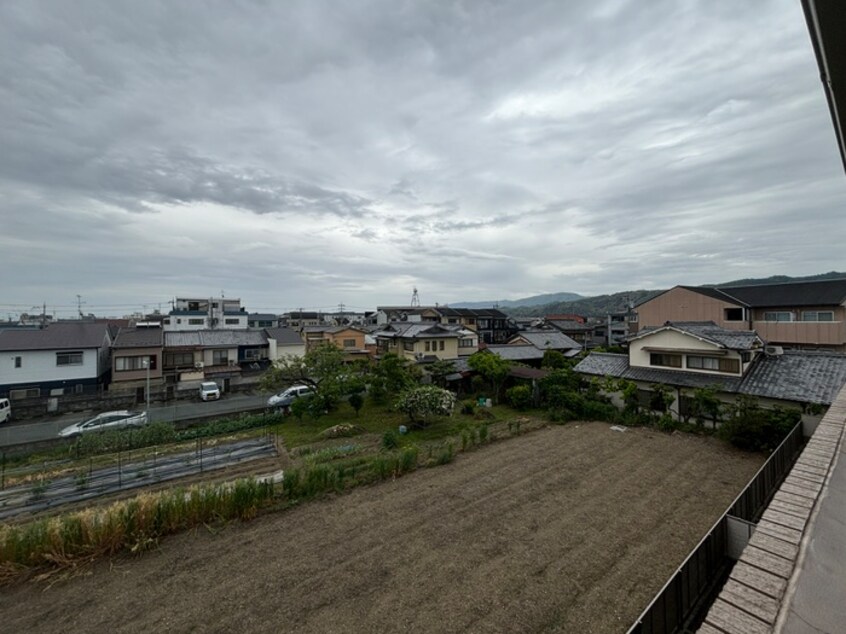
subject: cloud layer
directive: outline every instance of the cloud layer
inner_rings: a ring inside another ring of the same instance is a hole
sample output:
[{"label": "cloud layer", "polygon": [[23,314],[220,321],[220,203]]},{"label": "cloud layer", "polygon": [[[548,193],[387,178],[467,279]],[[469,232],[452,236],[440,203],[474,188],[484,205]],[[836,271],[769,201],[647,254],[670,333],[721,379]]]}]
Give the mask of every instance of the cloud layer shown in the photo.
[{"label": "cloud layer", "polygon": [[808,274],[844,268],[846,186],[801,9],[793,0],[742,3],[605,1],[509,3],[329,2],[22,2],[0,4],[0,175],[2,312],[18,312],[45,301],[62,312],[80,293],[94,311],[110,315],[163,302],[175,295],[237,294],[254,310],[405,303],[416,285],[425,303],[512,297],[564,290],[590,294],[777,274]]}]

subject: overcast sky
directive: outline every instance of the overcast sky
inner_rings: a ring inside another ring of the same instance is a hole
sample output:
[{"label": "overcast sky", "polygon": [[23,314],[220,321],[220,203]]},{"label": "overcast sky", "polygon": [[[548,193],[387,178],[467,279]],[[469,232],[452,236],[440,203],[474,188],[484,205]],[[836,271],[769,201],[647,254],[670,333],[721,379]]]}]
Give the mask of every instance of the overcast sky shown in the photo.
[{"label": "overcast sky", "polygon": [[586,295],[781,274],[800,275],[846,269],[846,181],[799,0],[748,1],[404,2],[398,0],[341,2],[17,1],[0,3],[0,288],[0,318],[43,303],[65,315],[81,294],[85,311],[115,316],[184,296],[240,296],[248,309],[266,311],[408,303],[415,285],[424,304],[520,297],[564,290]]}]

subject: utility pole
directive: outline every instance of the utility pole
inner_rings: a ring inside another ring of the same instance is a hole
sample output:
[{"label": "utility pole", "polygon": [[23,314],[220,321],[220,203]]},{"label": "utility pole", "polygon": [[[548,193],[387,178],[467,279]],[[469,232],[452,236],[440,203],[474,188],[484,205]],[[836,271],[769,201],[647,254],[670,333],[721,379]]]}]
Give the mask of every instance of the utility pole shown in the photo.
[{"label": "utility pole", "polygon": [[81,307],[86,302],[82,302],[81,297],[81,295],[77,294],[78,312],[79,318],[83,320],[84,316],[82,312]]}]

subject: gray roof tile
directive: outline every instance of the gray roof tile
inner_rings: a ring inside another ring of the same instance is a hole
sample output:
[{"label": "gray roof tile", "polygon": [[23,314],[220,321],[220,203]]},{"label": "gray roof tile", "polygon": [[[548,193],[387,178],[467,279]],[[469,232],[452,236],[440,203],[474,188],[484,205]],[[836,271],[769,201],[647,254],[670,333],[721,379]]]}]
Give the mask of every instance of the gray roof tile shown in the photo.
[{"label": "gray roof tile", "polygon": [[0,350],[7,351],[78,349],[97,348],[108,345],[107,336],[109,332],[108,323],[100,323],[88,322],[80,320],[79,322],[61,322],[52,324],[43,329],[35,330],[8,330],[0,331]]}]

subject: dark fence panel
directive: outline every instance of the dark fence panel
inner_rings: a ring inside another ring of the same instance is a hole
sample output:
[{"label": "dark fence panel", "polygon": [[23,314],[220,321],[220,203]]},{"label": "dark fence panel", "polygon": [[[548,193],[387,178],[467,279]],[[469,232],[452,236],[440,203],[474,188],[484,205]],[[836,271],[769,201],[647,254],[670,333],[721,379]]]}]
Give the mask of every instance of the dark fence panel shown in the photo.
[{"label": "dark fence panel", "polygon": [[728,539],[727,516],[732,515],[751,522],[757,520],[794,463],[803,445],[802,426],[801,421],[792,430],[708,533],[700,542],[629,630],[629,634],[674,634],[682,629],[712,595],[715,586],[723,577],[733,563],[727,554]]}]

